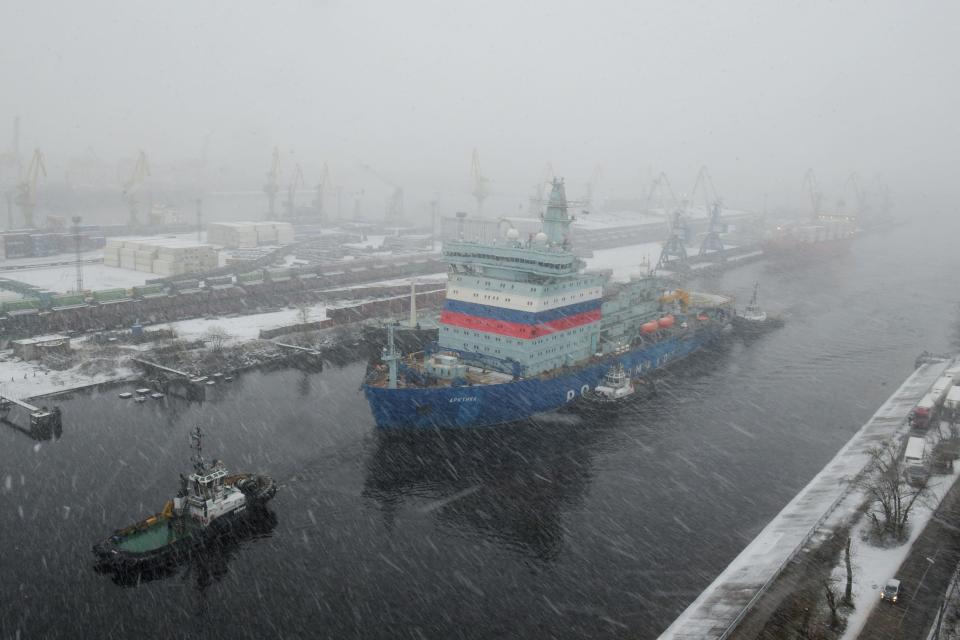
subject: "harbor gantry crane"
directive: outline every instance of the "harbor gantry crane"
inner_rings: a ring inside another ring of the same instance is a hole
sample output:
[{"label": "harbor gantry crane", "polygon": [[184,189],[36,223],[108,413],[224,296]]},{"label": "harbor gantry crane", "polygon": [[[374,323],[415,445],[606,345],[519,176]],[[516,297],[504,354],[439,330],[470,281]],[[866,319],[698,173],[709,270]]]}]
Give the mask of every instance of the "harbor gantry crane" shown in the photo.
[{"label": "harbor gantry crane", "polygon": [[673,213],[670,226],[670,232],[667,241],[664,243],[658,263],[656,268],[659,269],[667,266],[673,259],[684,267],[688,258],[685,239],[687,225],[682,210],[678,208]]},{"label": "harbor gantry crane", "polygon": [[0,154],[0,185],[3,189],[6,202],[9,230],[14,228],[14,218],[13,207],[17,181],[19,177],[21,166],[19,152],[19,141],[20,121],[18,116],[13,119],[13,134],[10,152]]},{"label": "harbor gantry crane", "polygon": [[821,209],[822,203],[822,192],[821,192],[812,168],[807,170],[801,187],[806,190],[811,203],[813,218],[819,218],[822,213]]},{"label": "harbor gantry crane", "polygon": [[594,201],[597,196],[597,192],[602,172],[602,165],[598,162],[594,168],[590,181],[586,184],[586,193],[583,199],[586,211],[589,212],[594,210]]},{"label": "harbor gantry crane", "polygon": [[31,229],[34,225],[34,212],[36,207],[37,185],[40,175],[46,176],[46,171],[43,154],[39,149],[35,149],[31,160],[23,179],[17,185],[17,191],[14,201],[21,209],[26,227]]},{"label": "harbor gantry crane", "polygon": [[726,231],[726,225],[721,221],[722,203],[706,166],[702,166],[699,172],[691,193],[691,198],[696,198],[699,189],[703,192],[705,205],[708,217],[708,230],[700,246],[699,255],[703,256],[710,251],[716,251],[721,261],[726,260],[725,248],[719,234]]},{"label": "harbor gantry crane", "polygon": [[122,184],[122,198],[128,209],[129,215],[128,225],[136,228],[139,224],[139,193],[150,173],[148,158],[144,151],[140,150],[136,161],[130,175]]},{"label": "harbor gantry crane", "polygon": [[529,209],[529,217],[534,218],[541,218],[544,212],[544,206],[547,201],[552,190],[553,181],[556,176],[552,164],[546,163],[542,180],[533,186]]},{"label": "harbor gantry crane", "polygon": [[263,188],[264,193],[268,196],[268,208],[267,217],[271,220],[275,218],[275,206],[276,196],[279,191],[280,161],[279,147],[274,147],[270,169],[267,173],[267,181]]},{"label": "harbor gantry crane", "polygon": [[286,210],[287,220],[294,221],[296,213],[295,199],[296,189],[305,185],[302,170],[300,164],[296,162],[287,190],[287,199],[284,203]]},{"label": "harbor gantry crane", "polygon": [[322,168],[321,177],[316,186],[316,194],[314,202],[314,207],[317,213],[317,222],[324,222],[325,204],[325,199],[330,187],[330,178],[328,166],[325,162]]},{"label": "harbor gantry crane", "polygon": [[867,194],[862,185],[859,176],[857,172],[852,172],[848,178],[845,185],[845,191],[848,184],[852,189],[856,199],[856,208],[854,218],[858,218],[865,217],[868,212],[868,201]]},{"label": "harbor gantry crane", "polygon": [[404,214],[404,192],[401,187],[385,177],[367,164],[361,166],[372,175],[393,189],[392,194],[387,198],[385,213],[385,221],[395,223],[402,219]]},{"label": "harbor gantry crane", "polygon": [[483,217],[483,208],[484,202],[490,194],[489,180],[482,174],[478,149],[474,148],[472,153],[471,172],[473,184],[472,194],[477,202],[477,213],[478,217]]}]

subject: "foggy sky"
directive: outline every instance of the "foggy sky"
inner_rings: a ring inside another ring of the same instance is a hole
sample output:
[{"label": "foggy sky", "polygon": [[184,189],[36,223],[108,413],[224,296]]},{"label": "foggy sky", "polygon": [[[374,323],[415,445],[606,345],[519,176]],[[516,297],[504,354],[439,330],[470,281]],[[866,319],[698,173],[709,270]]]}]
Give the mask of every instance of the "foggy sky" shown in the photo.
[{"label": "foggy sky", "polygon": [[364,162],[412,189],[469,192],[470,150],[479,148],[485,171],[499,193],[526,194],[549,162],[572,183],[585,183],[596,164],[602,162],[605,192],[642,192],[651,172],[667,171],[680,191],[689,187],[700,164],[708,165],[727,202],[759,209],[764,192],[781,201],[800,201],[803,172],[814,166],[829,200],[853,170],[868,178],[882,172],[901,204],[914,198],[950,203],[960,135],[960,47],[955,33],[960,11],[953,2],[676,2],[427,2],[204,2],[5,2],[0,9],[3,38],[0,61],[5,98],[0,105],[0,147],[8,147],[12,117],[22,117],[21,154],[42,147],[52,172],[89,148],[110,163],[144,148],[156,162],[197,158],[209,133],[209,160],[227,184],[260,189],[274,144],[295,155],[311,184],[326,161],[337,183]]}]

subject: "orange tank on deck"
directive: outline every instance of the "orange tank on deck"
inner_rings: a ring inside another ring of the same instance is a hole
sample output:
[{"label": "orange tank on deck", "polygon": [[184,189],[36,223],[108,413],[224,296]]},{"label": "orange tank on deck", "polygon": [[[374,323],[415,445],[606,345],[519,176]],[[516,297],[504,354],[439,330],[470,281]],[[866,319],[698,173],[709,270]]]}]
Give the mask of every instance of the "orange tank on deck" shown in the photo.
[{"label": "orange tank on deck", "polygon": [[663,317],[658,320],[659,327],[664,328],[668,328],[674,325],[675,318],[671,315]]},{"label": "orange tank on deck", "polygon": [[641,325],[641,330],[645,333],[653,333],[659,328],[659,324],[655,321],[651,321]]}]

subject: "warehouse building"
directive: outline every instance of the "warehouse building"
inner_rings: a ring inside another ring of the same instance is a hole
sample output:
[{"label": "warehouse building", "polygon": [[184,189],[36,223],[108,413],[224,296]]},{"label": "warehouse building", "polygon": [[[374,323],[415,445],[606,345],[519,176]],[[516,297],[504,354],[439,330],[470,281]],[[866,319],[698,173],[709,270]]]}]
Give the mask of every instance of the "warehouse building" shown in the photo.
[{"label": "warehouse building", "polygon": [[267,245],[273,246],[290,244],[294,242],[294,233],[292,225],[286,222],[265,221],[263,222],[211,222],[207,228],[207,239],[210,243],[232,249],[241,248],[249,248]]}]

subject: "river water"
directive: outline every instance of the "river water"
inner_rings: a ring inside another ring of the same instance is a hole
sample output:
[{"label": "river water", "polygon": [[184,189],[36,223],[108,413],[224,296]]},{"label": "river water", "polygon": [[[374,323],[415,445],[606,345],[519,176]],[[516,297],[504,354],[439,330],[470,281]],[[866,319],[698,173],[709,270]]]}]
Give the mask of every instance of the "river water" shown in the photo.
[{"label": "river water", "polygon": [[[787,269],[763,263],[745,265],[700,285],[746,298],[755,280],[760,280],[765,306],[788,317],[785,329],[748,341],[736,338],[676,366],[662,382],[660,395],[611,419],[551,414],[527,424],[413,437],[380,436],[359,389],[364,363],[327,364],[322,371],[287,369],[246,373],[214,388],[202,404],[173,397],[137,404],[117,398],[117,388],[76,392],[59,400],[65,416],[61,435],[48,438],[0,423],[0,637],[389,638],[656,637],[828,460],[909,373],[918,352],[955,347],[958,291],[951,283],[960,266],[949,230],[919,226],[860,238],[846,256]],[[282,484],[270,514],[241,535],[168,573],[126,582],[94,571],[90,546],[116,528],[157,511],[176,490],[178,473],[189,470],[188,431],[198,423],[208,435],[206,454],[224,459],[231,470],[271,473]],[[22,426],[27,417],[14,411],[9,418]]]}]

